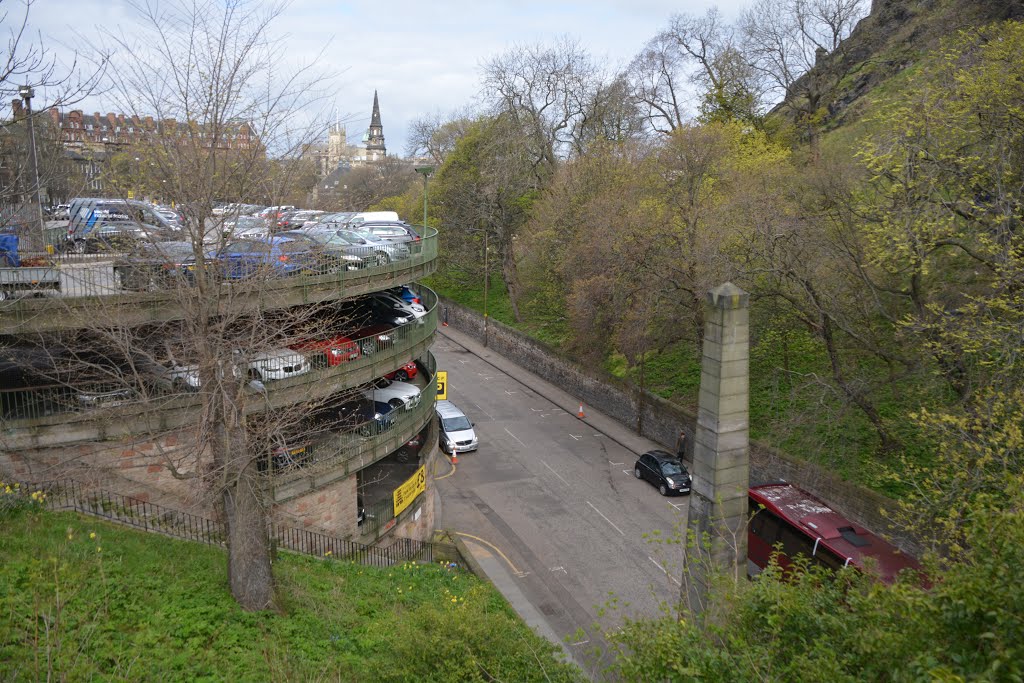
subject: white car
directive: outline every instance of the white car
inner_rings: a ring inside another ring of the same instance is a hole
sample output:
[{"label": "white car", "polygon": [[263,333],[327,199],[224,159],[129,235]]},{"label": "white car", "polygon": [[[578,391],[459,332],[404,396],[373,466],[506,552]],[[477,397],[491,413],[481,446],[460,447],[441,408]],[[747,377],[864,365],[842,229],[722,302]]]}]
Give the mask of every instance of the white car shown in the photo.
[{"label": "white car", "polygon": [[[259,380],[279,380],[302,375],[310,371],[310,365],[305,357],[301,354],[286,348],[282,348],[257,353],[247,359],[247,370],[249,378]],[[236,355],[241,356],[241,352],[236,352]]]},{"label": "white car", "polygon": [[408,302],[401,296],[395,293],[388,291],[378,291],[369,296],[370,298],[375,299],[388,307],[397,313],[405,316],[410,320],[416,320],[419,324],[423,324],[423,319],[426,314],[426,308],[421,304]]},{"label": "white car", "polygon": [[374,386],[363,391],[363,396],[376,402],[386,403],[394,408],[402,406],[407,410],[411,410],[419,404],[421,397],[421,391],[419,387],[409,383],[382,379]]}]

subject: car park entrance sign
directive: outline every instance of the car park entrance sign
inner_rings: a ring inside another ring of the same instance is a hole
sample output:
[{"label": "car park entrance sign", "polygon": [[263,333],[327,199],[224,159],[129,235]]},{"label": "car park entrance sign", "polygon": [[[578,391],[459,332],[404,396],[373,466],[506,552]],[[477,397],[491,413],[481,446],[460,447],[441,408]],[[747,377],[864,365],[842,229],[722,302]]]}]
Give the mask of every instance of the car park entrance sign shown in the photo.
[{"label": "car park entrance sign", "polygon": [[436,371],[437,391],[436,400],[447,400],[446,390],[447,390],[447,371]]},{"label": "car park entrance sign", "polygon": [[412,477],[408,479],[393,492],[394,504],[394,514],[396,517],[410,505],[416,498],[421,493],[425,492],[425,466],[421,466]]}]

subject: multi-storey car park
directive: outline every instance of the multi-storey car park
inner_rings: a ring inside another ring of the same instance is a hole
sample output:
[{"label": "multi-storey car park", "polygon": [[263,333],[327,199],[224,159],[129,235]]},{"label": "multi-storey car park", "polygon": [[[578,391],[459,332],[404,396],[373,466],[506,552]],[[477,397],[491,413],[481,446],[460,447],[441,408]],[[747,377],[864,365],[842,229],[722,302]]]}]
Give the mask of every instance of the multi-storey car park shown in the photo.
[{"label": "multi-storey car park", "polygon": [[[366,543],[397,536],[423,540],[433,532],[431,463],[436,454],[434,357],[428,352],[437,328],[436,294],[416,282],[436,269],[437,231],[429,228],[403,258],[386,262],[367,260],[354,269],[340,268],[268,278],[257,288],[242,288],[235,281],[216,280],[216,287],[233,289],[233,301],[265,314],[344,304],[366,295],[404,285],[415,291],[427,313],[423,317],[351,341],[350,353],[337,363],[300,348],[295,353],[309,369],[287,375],[288,355],[276,359],[258,354],[239,367],[251,378],[245,409],[247,419],[268,419],[311,400],[328,407],[336,395],[353,395],[368,384],[415,362],[421,398],[381,415],[351,415],[345,428],[294,429],[286,443],[268,445],[261,471],[265,499],[274,519]],[[109,383],[100,373],[48,374],[46,382],[27,376],[25,354],[16,357],[23,344],[56,335],[73,340],[76,333],[100,327],[107,333],[171,324],[188,314],[173,288],[157,285],[129,290],[114,272],[115,255],[64,255],[51,270],[59,286],[29,295],[0,300],[0,351],[7,352],[0,373],[0,474],[10,480],[38,482],[70,478],[138,498],[214,515],[214,507],[203,494],[204,454],[189,448],[202,403],[187,368],[169,369],[160,382],[147,375],[136,391],[130,382]],[[425,489],[401,500],[396,513],[395,492],[413,477],[425,477]],[[273,381],[258,371],[270,369]]]}]

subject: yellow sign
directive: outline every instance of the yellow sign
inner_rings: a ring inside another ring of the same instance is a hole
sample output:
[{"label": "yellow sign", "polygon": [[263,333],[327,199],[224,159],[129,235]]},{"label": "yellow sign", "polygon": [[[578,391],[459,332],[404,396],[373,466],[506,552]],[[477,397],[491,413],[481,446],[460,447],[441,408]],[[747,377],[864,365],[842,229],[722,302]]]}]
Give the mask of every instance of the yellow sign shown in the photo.
[{"label": "yellow sign", "polygon": [[437,389],[437,393],[436,400],[446,400],[447,382],[447,371],[436,371]]},{"label": "yellow sign", "polygon": [[425,492],[425,466],[421,466],[416,473],[395,490],[393,494],[394,504],[394,515],[397,516],[409,506],[416,498],[421,493]]},{"label": "yellow sign", "polygon": [[128,191],[127,196],[127,197],[129,200],[133,200],[135,198],[135,194],[134,191]]}]

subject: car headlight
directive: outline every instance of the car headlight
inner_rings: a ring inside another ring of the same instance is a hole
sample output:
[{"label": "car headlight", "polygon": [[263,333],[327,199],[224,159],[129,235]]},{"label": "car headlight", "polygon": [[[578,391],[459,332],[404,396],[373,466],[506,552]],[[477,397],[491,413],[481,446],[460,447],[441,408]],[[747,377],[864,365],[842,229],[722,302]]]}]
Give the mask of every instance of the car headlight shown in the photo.
[{"label": "car headlight", "polygon": [[669,476],[666,480],[668,485],[674,487],[676,484],[674,479],[670,477]]},{"label": "car headlight", "polygon": [[404,324],[408,322],[408,318],[403,316],[397,316],[396,315],[395,320],[397,324]]}]

